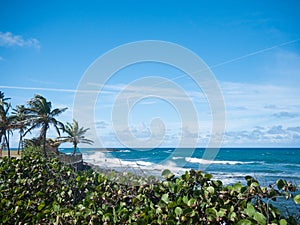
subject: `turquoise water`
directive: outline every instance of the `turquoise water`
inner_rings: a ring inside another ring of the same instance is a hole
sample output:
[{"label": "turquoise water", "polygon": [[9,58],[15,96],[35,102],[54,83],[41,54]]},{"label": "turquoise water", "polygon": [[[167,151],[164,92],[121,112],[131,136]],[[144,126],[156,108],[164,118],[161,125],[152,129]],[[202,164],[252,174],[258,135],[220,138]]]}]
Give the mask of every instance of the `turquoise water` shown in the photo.
[{"label": "turquoise water", "polygon": [[[201,148],[193,149],[180,149],[179,153],[173,148],[159,148],[150,150],[140,149],[137,150],[124,148],[105,150],[101,149],[85,148],[79,150],[82,152],[84,160],[102,167],[117,169],[131,168],[137,171],[138,169],[150,174],[159,174],[163,169],[168,168],[173,172],[179,174],[189,169],[200,169],[206,172],[213,174],[215,178],[220,179],[225,183],[234,183],[238,181],[243,181],[245,175],[249,175],[253,176],[259,180],[263,185],[267,185],[276,182],[277,179],[281,178],[296,184],[300,184],[300,148],[221,148],[213,160],[204,158],[205,149]],[[72,148],[60,149],[63,152],[73,152]]]}]

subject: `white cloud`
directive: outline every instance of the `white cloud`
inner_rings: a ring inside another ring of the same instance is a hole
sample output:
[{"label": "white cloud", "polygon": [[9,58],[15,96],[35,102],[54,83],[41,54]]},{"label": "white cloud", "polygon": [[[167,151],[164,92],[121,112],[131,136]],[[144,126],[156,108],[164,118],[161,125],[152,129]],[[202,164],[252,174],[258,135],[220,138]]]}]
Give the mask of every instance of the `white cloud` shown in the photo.
[{"label": "white cloud", "polygon": [[299,140],[300,134],[300,127],[285,127],[282,125],[277,125],[270,127],[257,127],[252,129],[237,131],[226,132],[224,138],[224,146],[246,146],[250,147],[261,146],[277,147],[284,146],[299,146],[300,138]]},{"label": "white cloud", "polygon": [[[287,146],[285,145],[294,146],[299,145],[300,139],[300,105],[298,102],[300,95],[299,88],[294,88],[277,85],[250,84],[227,82],[219,82],[223,93],[227,112],[226,131],[224,139],[224,146]],[[195,121],[189,119],[187,123],[183,124],[173,118],[177,118],[175,114],[162,115],[165,111],[161,104],[151,104],[156,102],[155,96],[143,100],[138,104],[145,104],[147,111],[140,112],[135,118],[134,123],[128,124],[130,130],[133,136],[139,139],[146,139],[151,136],[149,120],[153,114],[162,119],[166,118],[166,128],[167,128],[163,142],[164,146],[168,147],[177,146],[181,138],[189,137],[192,142],[196,137],[199,132],[198,144],[205,147],[208,141],[212,120],[209,107],[204,107],[203,94],[199,90],[199,95],[194,89],[188,90],[184,90],[189,98],[182,95],[179,91],[157,86],[151,88],[145,84],[145,86],[130,86],[124,95],[124,101],[128,96],[134,98],[146,96],[152,91],[158,95],[162,92],[164,97],[181,103],[184,101],[192,101],[196,106],[200,127],[199,129],[193,127]],[[91,105],[90,107],[97,107],[95,120],[95,124],[89,124],[84,127],[91,127],[96,124],[98,134],[91,134],[93,139],[99,138],[105,147],[116,147],[121,145],[113,131],[111,117],[111,111],[112,107],[115,103],[115,97],[123,91],[126,85],[117,84],[115,85],[105,85],[104,91],[99,94],[104,104]],[[45,88],[42,89],[46,91],[65,92],[75,93],[76,90],[67,89]],[[72,116],[71,107],[70,111],[64,114],[62,118],[66,117],[64,121],[71,121]],[[23,87],[14,87],[0,86],[0,87],[19,89]],[[38,88],[22,88],[32,90],[41,90]],[[200,98],[201,100],[195,100],[195,98]]]},{"label": "white cloud", "polygon": [[105,121],[99,121],[95,123],[95,124],[98,129],[102,129],[107,128],[109,124]]},{"label": "white cloud", "polygon": [[285,130],[284,130],[282,125],[277,125],[279,126],[274,126],[270,128],[267,132],[269,134],[285,134]]},{"label": "white cloud", "polygon": [[299,114],[298,113],[294,113],[283,111],[276,113],[273,114],[274,117],[279,118],[292,118],[299,117]]},{"label": "white cloud", "polygon": [[[200,92],[196,96],[195,92],[191,92],[183,89],[176,89],[166,85],[162,84],[155,86],[147,85],[145,82],[144,86],[138,85],[127,85],[123,84],[113,85],[106,85],[104,86],[105,90],[104,94],[106,94],[110,95],[113,93],[118,94],[122,92],[123,95],[120,97],[122,98],[126,101],[133,99],[145,98],[154,97],[163,97],[169,99],[167,100],[179,101],[183,100],[184,101],[189,100],[189,101],[193,100],[189,98],[187,99],[185,95],[183,94],[187,94],[191,97],[197,96],[195,97],[199,99],[201,95],[204,99],[204,95]],[[99,93],[102,94],[103,92]]]},{"label": "white cloud", "polygon": [[0,32],[0,46],[9,47],[15,46],[22,47],[27,47],[40,48],[40,43],[36,38],[32,38],[26,39],[20,35],[16,35],[11,33],[12,32]]},{"label": "white cloud", "polygon": [[[220,82],[220,86],[224,96],[227,117],[226,124],[226,132],[223,143],[227,146],[265,146],[278,144],[280,146],[290,145],[291,146],[299,142],[297,138],[298,133],[294,127],[300,127],[300,123],[299,119],[300,113],[300,107],[297,101],[300,97],[299,89],[285,86],[267,84],[255,84],[224,82]],[[199,90],[199,98],[195,89],[189,89],[185,91],[189,98],[185,99],[181,96],[179,92],[158,86],[152,87],[146,86],[131,86],[124,94],[124,102],[128,96],[134,98],[141,97],[146,93],[164,93],[164,97],[180,102],[184,101],[191,101],[195,104],[200,124],[199,132],[197,130],[191,133],[187,132],[180,122],[171,120],[171,115],[167,116],[170,118],[166,123],[166,127],[172,129],[172,131],[167,130],[164,140],[164,144],[176,147],[182,136],[182,132],[192,139],[199,133],[199,145],[204,146],[207,144],[211,128],[212,119],[209,107],[205,105],[203,94]],[[103,94],[103,99],[106,104],[115,104],[115,97],[124,90],[125,85],[105,85],[105,89],[111,94],[107,95]],[[133,132],[136,137],[147,137],[147,130],[144,126],[144,130],[133,129]],[[163,108],[160,104],[157,108],[154,103],[152,108],[147,108],[147,110],[164,114]],[[147,123],[147,116],[140,112],[138,121]],[[195,121],[188,120],[190,128]],[[155,99],[154,95],[150,102]],[[207,138],[203,142],[203,137]],[[102,116],[104,111],[102,107]],[[172,122],[176,123],[171,126]],[[132,124],[128,126],[136,126]],[[144,103],[141,100],[140,104]]]},{"label": "white cloud", "polygon": [[298,127],[290,127],[287,129],[288,131],[297,132],[300,134],[300,126],[296,126]]},{"label": "white cloud", "polygon": [[300,93],[298,88],[294,88],[276,85],[250,84],[236,83],[222,82],[221,85],[225,100],[227,115],[227,129],[231,131],[236,130],[250,129],[252,127],[260,125],[261,126],[272,126],[276,122],[280,121],[283,125],[289,126],[297,124],[300,125],[297,119],[300,112],[300,107],[297,101],[300,97]]},{"label": "white cloud", "polygon": [[279,107],[273,104],[267,104],[263,107],[266,109],[280,109],[280,107],[278,108]]}]

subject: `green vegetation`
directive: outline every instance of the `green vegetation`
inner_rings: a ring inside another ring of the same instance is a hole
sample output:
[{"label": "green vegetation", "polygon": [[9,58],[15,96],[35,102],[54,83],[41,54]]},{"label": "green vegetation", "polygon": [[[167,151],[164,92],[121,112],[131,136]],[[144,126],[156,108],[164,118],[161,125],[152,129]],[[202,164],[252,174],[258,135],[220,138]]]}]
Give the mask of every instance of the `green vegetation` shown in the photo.
[{"label": "green vegetation", "polygon": [[54,118],[59,115],[67,109],[68,108],[59,109],[57,108],[52,110],[52,106],[51,102],[46,100],[43,96],[39,95],[35,95],[35,97],[31,99],[28,103],[29,107],[28,109],[29,113],[29,117],[31,121],[30,127],[25,133],[29,132],[33,129],[41,127],[40,132],[40,137],[42,138],[43,142],[43,150],[45,157],[46,158],[47,158],[46,147],[46,135],[50,125],[52,124],[55,128],[58,134],[60,135],[60,128],[63,129],[64,125],[59,121],[58,121]]},{"label": "green vegetation", "polygon": [[9,135],[11,132],[13,128],[12,119],[8,116],[11,106],[10,102],[7,102],[11,99],[9,98],[5,98],[5,94],[4,93],[0,91],[0,148],[2,148],[2,146],[6,146],[8,150],[8,157],[10,157]]},{"label": "green vegetation", "polygon": [[25,107],[24,105],[19,105],[14,109],[13,110],[12,115],[11,117],[14,122],[15,125],[14,128],[19,130],[19,139],[18,150],[18,154],[20,154],[20,150],[24,148],[23,143],[23,137],[26,129],[29,124],[28,115],[28,111]]},{"label": "green vegetation", "polygon": [[88,128],[83,128],[82,126],[80,129],[77,121],[73,119],[73,123],[67,123],[65,127],[64,128],[64,132],[67,133],[68,136],[64,137],[59,137],[59,140],[61,140],[65,142],[69,142],[73,143],[74,149],[73,154],[76,154],[76,151],[78,143],[92,144],[94,142],[84,137],[85,133],[90,129]]},{"label": "green vegetation", "polygon": [[[224,186],[221,181],[212,179],[212,175],[192,170],[176,178],[170,171],[165,170],[162,175],[164,180],[148,182],[144,179],[137,180],[135,176],[129,174],[124,175],[116,173],[117,179],[112,179],[107,175],[90,170],[76,173],[68,166],[62,164],[56,158],[44,159],[42,148],[38,149],[27,149],[23,152],[22,159],[12,159],[4,158],[0,165],[0,220],[4,224],[282,224],[297,224],[296,219],[292,217],[284,218],[276,208],[269,203],[270,198],[274,200],[279,196],[294,197],[295,202],[299,203],[299,195],[295,196],[291,195],[297,188],[281,180],[269,187],[261,187],[253,177],[245,177],[247,185],[239,183],[229,186]],[[120,183],[123,178],[129,182],[133,179],[136,185]]]}]

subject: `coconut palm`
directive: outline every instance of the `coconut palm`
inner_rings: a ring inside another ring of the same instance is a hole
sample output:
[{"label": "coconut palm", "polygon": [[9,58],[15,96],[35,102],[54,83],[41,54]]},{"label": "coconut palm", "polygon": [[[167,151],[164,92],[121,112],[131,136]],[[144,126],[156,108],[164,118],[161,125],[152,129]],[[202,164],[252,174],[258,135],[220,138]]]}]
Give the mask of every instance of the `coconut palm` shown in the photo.
[{"label": "coconut palm", "polygon": [[6,145],[8,152],[8,158],[10,158],[10,154],[9,137],[9,133],[12,131],[13,127],[12,120],[10,116],[9,115],[9,110],[11,106],[10,102],[7,101],[11,99],[9,98],[5,98],[5,94],[4,93],[0,91],[0,144],[2,145]]},{"label": "coconut palm", "polygon": [[0,91],[0,111],[1,109],[1,108],[6,107],[7,107],[11,104],[10,103],[6,101],[10,100],[10,98],[5,98],[5,96],[4,92]]},{"label": "coconut palm", "polygon": [[22,105],[18,105],[14,110],[13,108],[12,117],[14,125],[14,128],[19,130],[19,139],[18,150],[18,154],[20,153],[20,149],[23,149],[23,140],[24,134],[26,129],[29,124],[29,110],[24,107],[26,106]]},{"label": "coconut palm", "polygon": [[53,125],[59,135],[60,135],[60,129],[63,129],[64,126],[63,123],[55,119],[55,117],[56,117],[66,110],[68,108],[63,108],[61,109],[57,108],[52,110],[52,106],[51,102],[46,100],[47,99],[40,95],[35,95],[28,103],[29,107],[28,110],[30,118],[30,123],[31,121],[30,127],[25,133],[25,134],[33,129],[38,128],[40,128],[40,137],[43,141],[43,150],[45,157],[46,158],[47,158],[46,147],[46,138],[47,130],[49,129],[50,125]]},{"label": "coconut palm", "polygon": [[73,119],[73,123],[67,123],[65,126],[65,130],[63,131],[69,135],[64,137],[58,138],[61,139],[63,141],[68,142],[72,142],[74,147],[73,155],[74,154],[76,154],[77,145],[80,143],[88,144],[92,144],[93,142],[92,140],[88,139],[85,138],[85,134],[89,129],[90,128],[79,127],[78,123],[77,121]]}]

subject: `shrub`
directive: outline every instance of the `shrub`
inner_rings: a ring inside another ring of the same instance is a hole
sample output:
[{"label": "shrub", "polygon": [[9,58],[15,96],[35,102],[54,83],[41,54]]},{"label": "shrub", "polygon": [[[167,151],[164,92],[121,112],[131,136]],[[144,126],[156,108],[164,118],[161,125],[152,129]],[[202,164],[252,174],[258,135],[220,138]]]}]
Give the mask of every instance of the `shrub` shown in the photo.
[{"label": "shrub", "polygon": [[[239,183],[225,187],[220,180],[212,180],[212,175],[192,170],[176,178],[170,171],[166,170],[162,173],[163,180],[155,180],[151,177],[151,182],[147,182],[147,179],[130,174],[126,174],[111,172],[107,174],[99,173],[93,170],[74,172],[72,168],[61,163],[55,158],[46,161],[40,151],[27,149],[22,156],[22,159],[10,159],[4,158],[0,165],[0,220],[4,224],[297,224],[296,218],[290,216],[286,218],[269,202],[282,195],[288,198],[294,197],[295,203],[299,203],[300,195],[293,196],[296,187],[283,180],[278,180],[275,184],[268,187],[261,187],[256,179],[249,176],[245,177],[247,185]],[[129,180],[128,185],[124,185],[124,180]]]}]

